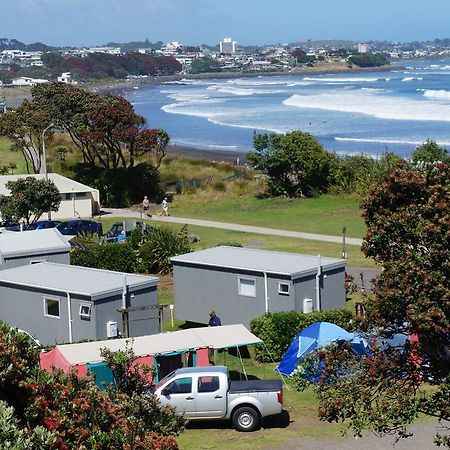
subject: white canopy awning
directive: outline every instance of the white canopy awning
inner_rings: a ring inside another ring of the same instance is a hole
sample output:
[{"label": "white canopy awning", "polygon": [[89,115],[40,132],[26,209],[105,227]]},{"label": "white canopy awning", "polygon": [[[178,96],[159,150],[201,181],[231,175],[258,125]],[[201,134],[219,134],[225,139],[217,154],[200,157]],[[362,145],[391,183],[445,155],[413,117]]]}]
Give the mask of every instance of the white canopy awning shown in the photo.
[{"label": "white canopy awning", "polygon": [[262,343],[262,341],[253,334],[242,324],[197,328],[159,334],[143,336],[126,339],[119,339],[73,344],[58,345],[56,348],[71,366],[103,361],[100,352],[104,347],[112,351],[125,350],[127,341],[137,357],[184,351],[207,347],[217,349]]}]

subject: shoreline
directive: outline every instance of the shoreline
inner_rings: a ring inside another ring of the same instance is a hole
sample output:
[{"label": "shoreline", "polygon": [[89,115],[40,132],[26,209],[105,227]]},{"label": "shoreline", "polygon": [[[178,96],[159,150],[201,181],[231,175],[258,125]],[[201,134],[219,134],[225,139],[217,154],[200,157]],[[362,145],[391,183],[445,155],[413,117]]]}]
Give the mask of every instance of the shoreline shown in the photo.
[{"label": "shoreline", "polygon": [[233,150],[213,149],[205,149],[175,144],[169,144],[166,149],[166,157],[174,157],[190,159],[197,159],[206,160],[212,162],[222,163],[224,162],[230,164],[237,165],[238,160],[240,165],[247,163],[246,153]]},{"label": "shoreline", "polygon": [[303,67],[288,71],[264,72],[226,72],[191,74],[180,74],[167,76],[140,78],[135,78],[124,80],[111,81],[110,84],[103,83],[89,83],[83,84],[86,88],[102,94],[122,95],[135,89],[148,86],[156,86],[174,83],[186,80],[236,79],[241,78],[274,77],[291,76],[300,77],[308,75],[326,75],[352,73],[390,72],[401,70],[407,70],[405,66],[398,64],[385,66],[364,68],[356,67],[349,68],[345,65],[336,64],[311,67]]}]

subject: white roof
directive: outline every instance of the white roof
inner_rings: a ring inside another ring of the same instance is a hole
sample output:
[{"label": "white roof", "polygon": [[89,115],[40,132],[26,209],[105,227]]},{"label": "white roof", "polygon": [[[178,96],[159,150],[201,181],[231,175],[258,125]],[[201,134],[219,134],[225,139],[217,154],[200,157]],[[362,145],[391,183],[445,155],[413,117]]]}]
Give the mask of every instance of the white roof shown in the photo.
[{"label": "white roof", "polygon": [[117,272],[63,264],[49,263],[45,262],[36,264],[22,266],[0,271],[0,283],[4,283],[18,285],[59,292],[65,292],[90,297],[94,300],[108,296],[114,293],[122,293],[125,280],[129,292],[130,291],[156,286],[159,280],[155,277]]},{"label": "white roof", "polygon": [[159,334],[143,336],[127,339],[118,339],[74,344],[56,345],[58,350],[71,365],[80,365],[88,363],[104,361],[99,352],[103,348],[107,348],[113,351],[125,350],[127,341],[137,357],[174,352],[179,352],[192,349],[209,347],[216,349],[234,347],[241,345],[260,344],[261,340],[254,335],[242,324],[197,328]]},{"label": "white roof", "polygon": [[[319,258],[316,256],[282,252],[269,251],[249,248],[222,246],[189,253],[169,258],[174,265],[180,264],[184,264],[224,268],[247,271],[291,276],[293,278],[306,275],[317,270]],[[337,268],[345,267],[346,260],[326,257],[320,257],[321,269],[330,270]]]},{"label": "white roof", "polygon": [[56,228],[19,232],[3,232],[0,236],[0,253],[2,258],[9,257],[14,257],[61,252],[66,252],[70,251],[71,246]]},{"label": "white roof", "polygon": [[[95,189],[83,184],[68,178],[56,173],[48,173],[48,179],[54,182],[60,193],[64,194],[67,193],[73,193],[90,192],[97,191]],[[0,195],[10,195],[10,190],[6,188],[6,183],[9,181],[15,181],[22,178],[32,177],[38,179],[45,179],[44,174],[25,174],[21,175],[0,175]]]}]

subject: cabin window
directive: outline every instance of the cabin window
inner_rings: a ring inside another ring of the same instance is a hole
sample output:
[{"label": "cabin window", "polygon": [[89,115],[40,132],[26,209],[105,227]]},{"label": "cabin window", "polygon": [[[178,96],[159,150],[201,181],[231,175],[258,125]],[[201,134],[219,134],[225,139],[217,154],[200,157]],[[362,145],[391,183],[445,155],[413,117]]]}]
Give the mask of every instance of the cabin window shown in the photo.
[{"label": "cabin window", "polygon": [[192,389],[192,379],[191,377],[187,377],[185,378],[181,378],[176,380],[169,385],[168,388],[169,389],[171,394],[186,394],[191,393]]},{"label": "cabin window", "polygon": [[218,390],[219,390],[219,377],[217,376],[201,376],[198,380],[198,393],[203,393],[214,392]]},{"label": "cabin window", "polygon": [[244,296],[252,297],[256,297],[256,280],[252,278],[245,278],[239,277],[238,280],[238,291],[239,295]]},{"label": "cabin window", "polygon": [[92,317],[92,305],[90,304],[82,304],[80,305],[79,314],[81,319],[88,320]]},{"label": "cabin window", "polygon": [[282,282],[278,283],[278,293],[281,295],[289,295],[290,293],[290,284],[288,283],[280,283]]},{"label": "cabin window", "polygon": [[82,198],[86,197],[86,193],[84,192],[78,192],[74,195],[76,195],[76,198]]},{"label": "cabin window", "polygon": [[60,318],[60,303],[59,299],[44,298],[45,311],[45,315],[47,316],[56,318]]}]

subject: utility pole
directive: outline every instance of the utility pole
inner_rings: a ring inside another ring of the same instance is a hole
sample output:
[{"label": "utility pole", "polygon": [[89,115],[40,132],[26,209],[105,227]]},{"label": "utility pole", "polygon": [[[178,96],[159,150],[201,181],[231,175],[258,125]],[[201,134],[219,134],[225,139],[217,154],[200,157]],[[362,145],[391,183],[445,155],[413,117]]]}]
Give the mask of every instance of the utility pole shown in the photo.
[{"label": "utility pole", "polygon": [[[47,160],[46,155],[45,134],[48,130],[54,126],[54,124],[52,123],[46,127],[42,132],[42,145],[43,161],[44,177],[46,181],[48,181]],[[48,220],[51,220],[51,211],[48,211]]]}]

